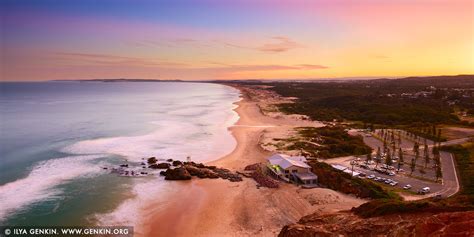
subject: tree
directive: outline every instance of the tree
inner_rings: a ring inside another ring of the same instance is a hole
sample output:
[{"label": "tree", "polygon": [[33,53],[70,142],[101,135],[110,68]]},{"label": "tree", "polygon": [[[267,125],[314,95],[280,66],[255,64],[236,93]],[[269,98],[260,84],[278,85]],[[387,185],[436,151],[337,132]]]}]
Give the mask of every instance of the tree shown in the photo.
[{"label": "tree", "polygon": [[413,149],[414,153],[420,152],[419,151],[419,143],[417,142],[415,142]]},{"label": "tree", "polygon": [[411,174],[415,171],[416,165],[415,161],[413,158],[411,161],[410,167],[411,171],[410,175]]},{"label": "tree", "polygon": [[375,159],[376,164],[375,168],[377,168],[381,161],[382,155],[381,156],[381,151],[380,147],[378,147],[376,155],[376,161]]},{"label": "tree", "polygon": [[368,162],[371,161],[372,159],[371,153],[368,153],[366,156],[366,164],[370,163]]},{"label": "tree", "polygon": [[386,163],[387,167],[386,169],[388,169],[388,166],[391,166],[393,164],[390,151],[388,152],[387,152],[385,160],[385,165]]},{"label": "tree", "polygon": [[437,147],[435,145],[432,150],[432,154],[434,155],[439,151]]},{"label": "tree", "polygon": [[429,152],[425,152],[424,154],[425,162],[425,168],[426,168],[430,161],[430,159]]},{"label": "tree", "polygon": [[399,148],[399,152],[398,150],[399,156],[399,163],[402,163],[403,165],[404,161],[404,160],[402,148]]},{"label": "tree", "polygon": [[376,164],[375,168],[377,168],[380,163],[381,159],[382,158],[379,158],[375,160]]},{"label": "tree", "polygon": [[441,177],[442,179],[442,171],[440,166],[438,165],[436,169],[436,181],[438,181]]}]

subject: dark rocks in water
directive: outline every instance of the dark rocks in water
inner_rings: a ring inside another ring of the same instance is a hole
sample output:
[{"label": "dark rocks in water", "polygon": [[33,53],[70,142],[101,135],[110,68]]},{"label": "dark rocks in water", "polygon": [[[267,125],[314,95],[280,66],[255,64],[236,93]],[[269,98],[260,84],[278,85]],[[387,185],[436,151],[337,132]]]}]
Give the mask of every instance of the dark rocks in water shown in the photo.
[{"label": "dark rocks in water", "polygon": [[170,159],[165,160],[168,162],[172,162],[174,160]]},{"label": "dark rocks in water", "polygon": [[151,157],[147,159],[148,164],[155,164],[157,161],[156,157]]},{"label": "dark rocks in water", "polygon": [[107,167],[103,167],[104,170],[109,169]]},{"label": "dark rocks in water", "polygon": [[[174,169],[170,168],[168,169],[164,172],[165,178],[165,180],[190,180],[191,178],[191,176],[189,172],[183,167],[179,167]],[[160,173],[161,175],[161,172]]]},{"label": "dark rocks in water", "polygon": [[153,164],[148,166],[148,168],[157,169],[167,169],[171,166],[170,165],[169,163],[159,163],[157,164]]},{"label": "dark rocks in water", "polygon": [[120,167],[128,167],[128,164],[121,164]]},{"label": "dark rocks in water", "polygon": [[147,164],[143,162],[142,161],[140,165],[142,165],[142,166]]},{"label": "dark rocks in water", "polygon": [[159,174],[163,176],[167,175],[166,174],[166,171],[160,171],[160,173]]},{"label": "dark rocks in water", "polygon": [[172,165],[174,166],[178,166],[183,164],[181,161],[175,160],[176,161],[172,161]]}]

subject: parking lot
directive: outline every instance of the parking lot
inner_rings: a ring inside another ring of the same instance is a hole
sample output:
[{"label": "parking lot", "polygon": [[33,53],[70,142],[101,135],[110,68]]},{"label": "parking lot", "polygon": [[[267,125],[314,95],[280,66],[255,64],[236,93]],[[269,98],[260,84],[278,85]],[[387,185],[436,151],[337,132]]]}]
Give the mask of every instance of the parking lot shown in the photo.
[{"label": "parking lot", "polygon": [[[384,182],[380,181],[379,183],[396,188],[402,189],[405,185],[411,185],[410,191],[416,192],[423,188],[428,187],[431,189],[431,193],[437,193],[443,191],[443,185],[439,183],[430,182],[406,176],[402,173],[407,172],[405,171],[398,173],[395,171],[393,171],[394,175],[389,175],[378,172],[374,170],[375,166],[370,164],[368,169],[364,169],[357,165],[352,166],[351,163],[354,160],[358,157],[347,157],[343,158],[338,158],[330,160],[324,162],[334,165],[342,166],[347,168],[347,170],[352,171],[352,167],[353,167],[354,172],[363,173],[365,177],[360,178],[366,178],[371,175],[375,177],[382,178],[386,180],[390,179],[398,183],[393,186]],[[364,163],[363,158],[358,159],[361,159],[360,163]],[[381,165],[378,166],[381,167]],[[374,178],[371,179],[374,180]]]},{"label": "parking lot", "polygon": [[[456,193],[459,189],[459,185],[452,155],[446,152],[440,152],[440,157],[442,176],[441,182],[436,182],[435,171],[432,167],[425,168],[425,173],[420,173],[419,167],[424,165],[423,159],[419,159],[417,163],[417,168],[412,174],[409,163],[413,156],[413,146],[415,142],[409,139],[405,136],[402,136],[398,143],[398,147],[402,148],[405,159],[405,164],[401,166],[403,171],[397,172],[395,168],[389,169],[382,168],[383,164],[383,159],[376,168],[375,162],[365,167],[367,156],[353,156],[337,158],[325,160],[325,162],[334,165],[339,165],[345,167],[347,172],[352,171],[365,174],[363,178],[369,177],[379,183],[385,185],[400,189],[407,185],[412,186],[409,190],[415,193],[426,187],[430,187],[430,196],[439,194],[443,196],[450,196]],[[350,130],[349,134],[362,136],[365,143],[376,151],[379,147],[383,147],[383,143],[376,133],[371,133],[363,131],[354,130]],[[431,152],[433,142],[428,140],[427,143]],[[389,182],[385,183],[387,179],[395,182]],[[350,162],[357,161],[353,166]],[[396,161],[392,166],[397,167]],[[391,173],[384,173],[388,171]]]}]

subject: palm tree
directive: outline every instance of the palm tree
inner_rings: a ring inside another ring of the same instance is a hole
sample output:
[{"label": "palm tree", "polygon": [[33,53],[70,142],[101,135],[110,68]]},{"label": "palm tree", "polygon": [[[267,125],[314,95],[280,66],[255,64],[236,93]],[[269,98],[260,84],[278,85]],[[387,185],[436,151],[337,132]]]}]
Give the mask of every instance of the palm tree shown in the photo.
[{"label": "palm tree", "polygon": [[386,169],[387,170],[389,166],[391,166],[393,162],[392,161],[391,155],[390,152],[388,152],[385,159]]},{"label": "palm tree", "polygon": [[426,169],[427,165],[430,161],[429,153],[427,152],[425,152],[425,158],[424,156],[425,160],[425,167]]},{"label": "palm tree", "polygon": [[368,153],[366,156],[366,164],[370,163],[368,162],[371,161],[372,159],[371,153]]},{"label": "palm tree", "polygon": [[419,146],[418,142],[415,142],[413,149],[414,153],[420,152],[419,151]]},{"label": "palm tree", "polygon": [[399,150],[399,156],[398,167],[398,171],[399,171],[404,162],[403,153],[402,149],[400,147]]},{"label": "palm tree", "polygon": [[411,161],[410,167],[411,171],[410,175],[411,174],[415,171],[416,165],[415,161],[413,158]]},{"label": "palm tree", "polygon": [[441,177],[442,179],[442,173],[441,168],[438,164],[436,171],[436,181],[438,181]]}]

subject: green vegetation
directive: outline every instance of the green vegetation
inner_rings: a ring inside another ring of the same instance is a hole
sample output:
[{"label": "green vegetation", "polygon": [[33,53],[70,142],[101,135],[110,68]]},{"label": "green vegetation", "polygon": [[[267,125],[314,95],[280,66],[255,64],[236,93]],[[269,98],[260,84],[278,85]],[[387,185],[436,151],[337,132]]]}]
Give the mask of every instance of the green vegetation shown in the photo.
[{"label": "green vegetation", "polygon": [[349,135],[342,127],[335,126],[335,127],[326,126],[321,128],[307,127],[298,128],[298,137],[285,140],[290,144],[284,148],[288,150],[299,150],[303,151],[309,156],[317,158],[331,158],[352,155],[363,155],[371,152],[371,148],[364,143],[362,137]]},{"label": "green vegetation", "polygon": [[[278,82],[267,84],[273,86],[273,90],[283,96],[300,98],[297,102],[280,105],[280,110],[287,113],[305,114],[314,120],[326,121],[341,120],[360,121],[367,123],[385,125],[409,125],[417,123],[432,124],[457,124],[462,123],[454,113],[454,105],[459,106],[467,110],[474,106],[471,101],[472,99],[469,89],[474,87],[474,76],[463,76],[440,78],[412,78],[392,80],[381,80],[309,83],[305,82],[283,83]],[[458,89],[465,89],[463,92]],[[433,137],[437,137],[437,133]]]},{"label": "green vegetation", "polygon": [[443,136],[442,135],[442,130],[435,125],[437,124],[435,124],[414,123],[409,126],[410,127],[405,127],[404,130],[407,130],[410,134],[408,135],[413,137],[413,138],[417,137],[421,137],[427,139],[438,142],[446,141],[447,139]]}]

